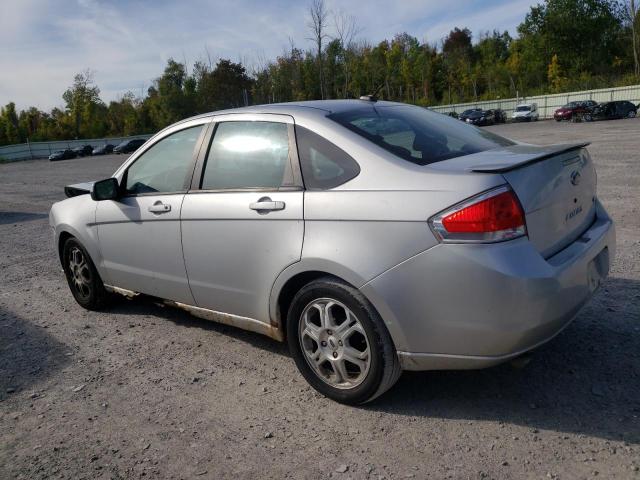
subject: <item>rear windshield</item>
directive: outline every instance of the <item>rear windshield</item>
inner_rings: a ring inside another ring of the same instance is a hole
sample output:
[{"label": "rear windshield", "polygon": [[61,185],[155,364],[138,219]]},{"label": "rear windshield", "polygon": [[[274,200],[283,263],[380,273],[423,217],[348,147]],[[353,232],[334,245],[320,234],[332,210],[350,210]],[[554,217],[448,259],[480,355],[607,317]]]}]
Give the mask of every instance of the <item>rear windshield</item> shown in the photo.
[{"label": "rear windshield", "polygon": [[425,165],[453,158],[514,144],[514,142],[456,120],[448,116],[439,114],[420,107],[406,106],[375,106],[350,110],[329,115],[329,118],[386,150],[406,160],[419,165]]},{"label": "rear windshield", "polygon": [[531,110],[531,107],[529,106],[517,106],[516,109],[516,111],[521,112],[527,112]]}]

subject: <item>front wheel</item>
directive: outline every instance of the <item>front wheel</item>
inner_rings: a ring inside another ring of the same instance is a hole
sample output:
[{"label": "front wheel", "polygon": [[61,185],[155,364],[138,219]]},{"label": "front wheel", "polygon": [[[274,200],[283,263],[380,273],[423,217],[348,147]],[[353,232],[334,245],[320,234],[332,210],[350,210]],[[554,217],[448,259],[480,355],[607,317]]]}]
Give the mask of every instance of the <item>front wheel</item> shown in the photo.
[{"label": "front wheel", "polygon": [[636,116],[636,111],[631,110],[631,111],[628,112],[628,118],[635,118]]},{"label": "front wheel", "polygon": [[101,279],[92,261],[84,247],[74,238],[68,238],[64,244],[62,259],[64,272],[70,289],[77,303],[89,310],[98,310],[104,308],[109,302],[111,295],[107,292]]},{"label": "front wheel", "polygon": [[328,277],[313,281],[301,289],[293,299],[287,318],[287,333],[289,348],[299,370],[311,386],[323,395],[345,404],[360,404],[373,400],[393,386],[399,377],[401,371],[394,345],[379,315],[365,297],[355,288],[334,278]]}]

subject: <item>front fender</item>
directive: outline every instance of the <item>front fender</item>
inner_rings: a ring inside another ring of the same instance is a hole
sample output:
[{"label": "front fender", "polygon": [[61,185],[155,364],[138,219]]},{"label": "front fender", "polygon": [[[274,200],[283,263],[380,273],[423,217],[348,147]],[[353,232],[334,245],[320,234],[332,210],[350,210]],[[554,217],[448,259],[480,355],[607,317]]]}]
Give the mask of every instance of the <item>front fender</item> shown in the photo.
[{"label": "front fender", "polygon": [[73,236],[82,244],[89,254],[101,277],[105,283],[110,283],[102,267],[103,262],[99,246],[97,227],[95,223],[95,216],[97,203],[91,199],[89,195],[80,195],[55,203],[52,207],[49,214],[50,224],[53,230],[55,251],[59,253],[60,241],[61,237],[66,234]]}]

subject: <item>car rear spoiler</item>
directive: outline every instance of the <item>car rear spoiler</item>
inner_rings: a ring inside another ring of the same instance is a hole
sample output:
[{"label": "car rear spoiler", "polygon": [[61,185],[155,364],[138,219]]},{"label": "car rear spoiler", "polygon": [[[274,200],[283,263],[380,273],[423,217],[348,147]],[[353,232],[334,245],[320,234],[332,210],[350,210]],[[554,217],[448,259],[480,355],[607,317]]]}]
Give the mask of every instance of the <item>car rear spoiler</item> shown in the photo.
[{"label": "car rear spoiler", "polygon": [[65,195],[70,198],[77,196],[91,193],[92,187],[95,182],[86,182],[65,186],[64,189]]},{"label": "car rear spoiler", "polygon": [[543,146],[539,146],[520,144],[505,148],[498,151],[492,150],[486,151],[469,157],[476,157],[476,161],[480,155],[484,161],[486,157],[486,163],[477,161],[469,165],[468,170],[481,173],[501,173],[520,168],[535,163],[542,161],[554,156],[589,146],[591,142],[580,142],[582,143],[562,144]]}]

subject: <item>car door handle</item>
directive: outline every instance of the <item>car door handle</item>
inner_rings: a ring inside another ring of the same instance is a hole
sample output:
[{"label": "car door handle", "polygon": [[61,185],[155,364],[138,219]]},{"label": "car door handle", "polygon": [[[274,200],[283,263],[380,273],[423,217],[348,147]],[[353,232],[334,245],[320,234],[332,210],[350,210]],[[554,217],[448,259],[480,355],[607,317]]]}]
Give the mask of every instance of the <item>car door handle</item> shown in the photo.
[{"label": "car door handle", "polygon": [[285,202],[281,201],[273,201],[268,197],[263,197],[256,202],[250,203],[249,208],[258,212],[259,213],[266,213],[270,211],[274,211],[283,210],[285,207]]},{"label": "car door handle", "polygon": [[161,213],[165,213],[171,211],[171,205],[162,203],[162,201],[156,201],[154,204],[148,207],[148,211],[152,213],[160,214]]}]

